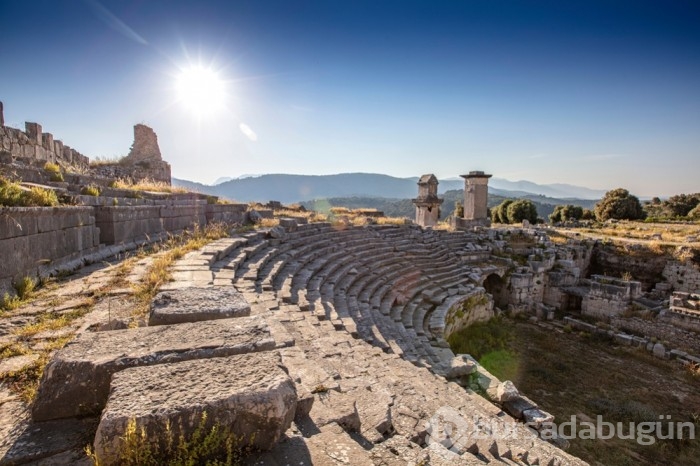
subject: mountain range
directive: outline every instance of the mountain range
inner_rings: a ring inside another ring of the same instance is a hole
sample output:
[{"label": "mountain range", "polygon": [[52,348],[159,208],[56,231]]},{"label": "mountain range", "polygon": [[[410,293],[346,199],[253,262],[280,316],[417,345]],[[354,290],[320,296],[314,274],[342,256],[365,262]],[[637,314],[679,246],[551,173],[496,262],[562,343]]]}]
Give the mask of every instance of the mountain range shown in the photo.
[{"label": "mountain range", "polygon": [[[346,173],[333,175],[304,175],[270,174],[252,176],[227,180],[215,185],[208,185],[175,178],[172,179],[173,185],[183,187],[194,191],[226,198],[241,202],[264,202],[275,200],[286,204],[328,198],[361,197],[399,199],[409,199],[417,196],[417,185],[418,177],[399,178],[381,174],[361,173]],[[601,199],[606,192],[583,187],[565,184],[539,184],[528,181],[510,181],[493,177],[489,182],[489,193],[497,196],[518,198],[522,197],[543,196],[563,201],[577,199]],[[463,188],[463,180],[459,178],[440,180],[438,188],[440,193]]]}]

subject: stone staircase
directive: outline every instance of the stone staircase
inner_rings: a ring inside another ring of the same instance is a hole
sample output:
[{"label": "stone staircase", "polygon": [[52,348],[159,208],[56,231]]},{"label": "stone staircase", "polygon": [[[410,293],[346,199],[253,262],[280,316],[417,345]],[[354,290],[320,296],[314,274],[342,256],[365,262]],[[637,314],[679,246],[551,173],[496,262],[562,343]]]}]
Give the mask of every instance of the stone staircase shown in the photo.
[{"label": "stone staircase", "polygon": [[[446,379],[455,357],[447,346],[437,322],[451,302],[479,291],[473,268],[458,255],[467,238],[461,234],[447,235],[412,227],[375,226],[337,229],[328,224],[299,225],[283,235],[260,231],[220,240],[179,260],[173,268],[174,281],[163,287],[154,307],[179,323],[105,332],[84,333],[58,353],[47,367],[32,414],[37,421],[100,415],[94,446],[103,464],[118,464],[119,441],[130,418],[145,428],[153,442],[158,443],[158,428],[166,422],[188,432],[205,411],[213,422],[233,427],[246,435],[257,431],[253,445],[263,450],[245,459],[250,464],[518,464],[573,465],[586,464],[545,442],[484,398]],[[443,431],[444,412],[465,428],[450,436]],[[230,310],[232,289],[241,293],[241,309]]]}]

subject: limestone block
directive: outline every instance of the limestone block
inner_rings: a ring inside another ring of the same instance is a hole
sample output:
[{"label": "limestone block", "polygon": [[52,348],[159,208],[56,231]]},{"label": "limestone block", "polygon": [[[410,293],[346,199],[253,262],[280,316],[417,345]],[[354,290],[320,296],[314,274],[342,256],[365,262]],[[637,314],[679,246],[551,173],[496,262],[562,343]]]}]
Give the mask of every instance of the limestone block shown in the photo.
[{"label": "limestone block", "polygon": [[507,380],[499,384],[496,391],[495,401],[502,403],[516,399],[520,395],[518,390],[512,382]]},{"label": "limestone block", "polygon": [[271,238],[280,239],[284,238],[286,234],[285,229],[280,226],[276,226],[276,227],[271,228],[269,232],[268,233]]},{"label": "limestone block", "polygon": [[100,421],[94,441],[95,451],[101,465],[121,465],[122,438],[131,419],[135,421],[137,429],[145,429],[147,443],[163,452],[166,444],[166,424],[170,425],[175,440],[181,435],[190,440],[201,420],[202,414],[206,413],[207,426],[229,431],[243,442],[261,450],[271,449],[290,426],[296,409],[297,396],[293,382],[281,366],[279,353],[259,353],[196,361],[190,361],[145,368],[131,368],[114,375],[109,400]]},{"label": "limestone block", "polygon": [[517,419],[523,419],[525,411],[530,410],[537,408],[537,405],[531,400],[524,396],[520,395],[518,397],[514,398],[503,403],[504,410]]},{"label": "limestone block", "polygon": [[451,361],[446,377],[449,379],[460,378],[468,375],[473,373],[477,370],[476,366],[472,361],[466,360],[460,356],[455,356]]},{"label": "limestone block", "polygon": [[543,423],[550,423],[554,421],[554,416],[538,408],[528,409],[523,412],[523,420],[531,427],[537,429],[541,427]]},{"label": "limestone block", "polygon": [[44,372],[33,408],[34,420],[42,420],[98,414],[106,403],[111,375],[129,367],[146,366],[196,359],[204,359],[273,349],[276,345],[265,322],[259,318],[242,318],[181,324],[177,325],[149,327],[105,332],[83,333],[56,354]]},{"label": "limestone block", "polygon": [[314,422],[319,427],[332,423],[336,423],[343,427],[346,431],[359,432],[361,427],[361,423],[355,399],[349,395],[331,390],[325,393],[315,401],[309,415]]},{"label": "limestone block", "polygon": [[238,291],[233,288],[217,287],[213,288],[189,288],[159,293],[152,302],[149,322],[149,326],[173,324],[248,316],[250,315],[250,305]]},{"label": "limestone block", "polygon": [[280,218],[279,221],[279,226],[290,232],[297,230],[297,228],[298,224],[296,219],[292,218]]}]

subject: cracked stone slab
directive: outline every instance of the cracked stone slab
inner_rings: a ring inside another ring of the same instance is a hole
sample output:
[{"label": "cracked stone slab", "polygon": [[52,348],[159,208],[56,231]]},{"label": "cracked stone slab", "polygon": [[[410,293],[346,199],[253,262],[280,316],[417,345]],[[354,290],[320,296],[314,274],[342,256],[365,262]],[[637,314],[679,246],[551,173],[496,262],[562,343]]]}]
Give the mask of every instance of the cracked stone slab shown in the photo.
[{"label": "cracked stone slab", "polygon": [[249,316],[251,311],[250,305],[241,293],[231,287],[212,287],[208,288],[188,288],[158,293],[152,302],[149,322],[149,326],[174,324]]},{"label": "cracked stone slab", "polygon": [[[22,431],[16,433],[10,446],[0,460],[0,464],[22,464],[35,462],[31,464],[77,464],[76,461],[88,459],[83,450],[84,446],[91,442],[97,423],[97,418],[90,418],[86,419],[70,419],[50,421],[19,426]],[[73,458],[69,461],[61,462],[68,458]]]},{"label": "cracked stone slab", "polygon": [[33,417],[36,421],[99,414],[106,403],[111,375],[131,367],[146,366],[197,359],[203,359],[270,350],[277,346],[264,319],[257,317],[245,317],[237,319],[229,319],[101,332],[83,333],[56,354],[45,369],[33,408]]},{"label": "cracked stone slab", "polygon": [[166,441],[165,428],[169,424],[175,438],[190,438],[201,422],[202,414],[206,413],[207,426],[230,430],[236,437],[258,449],[267,450],[273,447],[291,425],[296,410],[297,396],[294,384],[281,364],[281,358],[277,352],[266,352],[210,359],[127,369],[114,375],[109,400],[101,418],[94,441],[95,451],[101,464],[108,466],[121,464],[119,454],[123,449],[122,442],[129,421],[133,419],[138,430],[145,429],[147,443],[163,449]]}]

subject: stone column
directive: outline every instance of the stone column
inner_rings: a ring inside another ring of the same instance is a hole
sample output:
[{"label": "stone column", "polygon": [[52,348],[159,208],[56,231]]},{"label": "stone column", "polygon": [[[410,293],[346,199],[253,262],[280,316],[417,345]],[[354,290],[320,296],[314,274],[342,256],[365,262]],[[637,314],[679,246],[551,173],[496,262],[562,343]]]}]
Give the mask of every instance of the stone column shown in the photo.
[{"label": "stone column", "polygon": [[416,216],[415,223],[423,227],[433,226],[437,224],[439,219],[440,206],[444,200],[437,197],[437,193],[438,179],[432,174],[426,174],[421,177],[418,183],[419,189],[418,197],[412,200],[416,207]]},{"label": "stone column", "polygon": [[0,126],[5,126],[4,117],[4,110],[2,101],[0,101]]},{"label": "stone column", "polygon": [[488,179],[493,175],[486,174],[482,171],[472,171],[465,175],[459,175],[465,179],[464,196],[464,219],[471,221],[488,224],[487,195],[488,197]]}]

